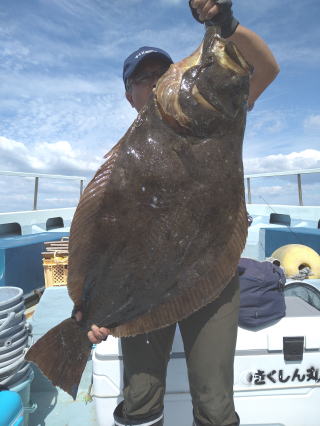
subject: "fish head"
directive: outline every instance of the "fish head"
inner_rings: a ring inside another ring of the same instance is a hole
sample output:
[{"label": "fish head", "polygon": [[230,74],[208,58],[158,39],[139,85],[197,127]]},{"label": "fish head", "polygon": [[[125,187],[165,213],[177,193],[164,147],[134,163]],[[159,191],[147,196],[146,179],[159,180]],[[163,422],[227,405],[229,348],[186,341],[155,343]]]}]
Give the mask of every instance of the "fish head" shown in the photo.
[{"label": "fish head", "polygon": [[236,124],[245,120],[249,87],[249,80],[252,69],[234,43],[221,38],[217,33],[215,27],[208,27],[203,41],[199,48],[189,57],[171,66],[164,76],[159,80],[155,91],[160,110],[165,120],[178,126],[183,130],[200,137],[218,134],[232,128]]}]

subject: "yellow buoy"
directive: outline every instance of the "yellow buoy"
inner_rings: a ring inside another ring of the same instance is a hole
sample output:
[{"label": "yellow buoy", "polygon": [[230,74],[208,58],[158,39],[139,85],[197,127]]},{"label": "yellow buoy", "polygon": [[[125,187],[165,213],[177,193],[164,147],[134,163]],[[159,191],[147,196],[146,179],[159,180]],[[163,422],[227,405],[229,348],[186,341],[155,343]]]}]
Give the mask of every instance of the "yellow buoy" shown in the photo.
[{"label": "yellow buoy", "polygon": [[296,244],[289,244],[279,248],[273,252],[272,257],[278,259],[285,271],[285,275],[289,277],[297,275],[302,268],[307,267],[311,268],[310,278],[320,278],[320,256],[316,251],[309,247],[304,245]]}]

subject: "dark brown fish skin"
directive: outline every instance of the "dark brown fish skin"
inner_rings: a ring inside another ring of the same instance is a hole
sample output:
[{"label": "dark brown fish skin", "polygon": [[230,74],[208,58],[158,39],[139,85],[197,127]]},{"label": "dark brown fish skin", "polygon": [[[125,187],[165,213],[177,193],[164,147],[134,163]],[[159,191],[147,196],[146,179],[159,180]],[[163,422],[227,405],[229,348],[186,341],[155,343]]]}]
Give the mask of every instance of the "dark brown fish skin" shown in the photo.
[{"label": "dark brown fish skin", "polygon": [[[192,265],[211,248],[222,246],[226,239],[225,232],[228,227],[228,211],[238,211],[241,200],[239,187],[242,177],[241,161],[236,150],[227,157],[220,140],[215,141],[214,151],[207,148],[213,139],[199,143],[198,139],[178,135],[165,127],[166,125],[156,113],[154,105],[150,105],[145,115],[140,115],[141,123],[125,140],[114,164],[115,170],[105,188],[104,197],[105,203],[101,205],[102,214],[95,218],[95,249],[92,249],[95,259],[86,281],[90,295],[88,302],[88,322],[111,327],[128,321],[144,313],[167,298],[181,292],[185,286],[192,286],[197,272],[191,270]],[[225,165],[226,157],[230,167],[212,169],[213,164]],[[86,242],[87,231],[83,230],[81,237]],[[150,141],[149,146],[143,146],[146,139]],[[152,135],[149,129],[157,129]],[[73,254],[71,237],[71,260]],[[97,179],[104,181],[98,173]],[[229,138],[235,143],[231,133]],[[166,138],[161,137],[165,130]],[[104,221],[108,224],[106,229]]]},{"label": "dark brown fish skin", "polygon": [[[178,64],[172,65],[164,77],[159,81],[155,92],[126,134],[106,157],[106,161],[86,188],[77,209],[71,227],[68,288],[72,301],[83,310],[83,320],[80,328],[73,319],[65,320],[62,333],[60,324],[36,343],[27,354],[27,359],[37,363],[50,380],[74,396],[81,376],[80,370],[90,350],[86,334],[92,323],[111,328],[114,335],[120,336],[140,333],[164,326],[181,319],[218,297],[233,275],[246,240],[247,222],[243,186],[242,148],[249,80],[249,67],[231,44],[227,43],[208,30],[205,37],[203,50],[199,49],[195,54]],[[57,344],[60,335],[66,343],[68,334],[72,335],[73,346],[77,340],[82,350],[77,355],[80,369],[64,378],[65,372],[72,369],[72,355],[66,359],[62,345]]]},{"label": "dark brown fish skin", "polygon": [[[88,325],[93,323],[110,328],[127,323],[169,299],[182,294],[187,289],[198,286],[205,276],[211,274],[213,283],[218,254],[228,239],[235,235],[237,215],[244,210],[242,155],[242,142],[245,123],[249,68],[241,69],[239,74],[220,65],[211,51],[217,42],[237,59],[233,45],[227,45],[221,39],[207,38],[207,48],[199,63],[188,69],[184,74],[179,94],[181,111],[189,120],[178,134],[175,127],[171,128],[159,112],[157,92],[137,118],[130,130],[114,150],[89,186],[86,193],[90,203],[91,191],[101,195],[99,210],[95,217],[94,229],[83,226],[81,222],[85,207],[79,204],[79,219],[75,218],[71,231],[71,259],[69,280],[72,284],[83,279],[90,295],[87,299]],[[89,243],[94,239],[92,251],[93,267],[78,269],[85,251],[79,248],[79,239],[75,234],[75,229],[81,232],[81,241]],[[236,263],[228,258],[229,268],[233,275],[245,240],[247,224],[244,213],[242,217],[244,231],[237,250]],[[217,297],[232,277],[228,275],[212,285],[210,299]],[[195,103],[191,95],[195,80],[199,92],[210,105]],[[115,335],[129,335],[149,330],[145,323],[142,330],[114,330]],[[158,323],[158,328],[180,318],[178,317]],[[210,300],[197,303],[191,310],[196,310]],[[180,315],[186,316],[192,313],[186,311]],[[199,264],[208,255],[204,265]],[[149,329],[156,327],[153,322]],[[241,66],[238,59],[236,65]],[[97,189],[97,181],[101,190]]]}]

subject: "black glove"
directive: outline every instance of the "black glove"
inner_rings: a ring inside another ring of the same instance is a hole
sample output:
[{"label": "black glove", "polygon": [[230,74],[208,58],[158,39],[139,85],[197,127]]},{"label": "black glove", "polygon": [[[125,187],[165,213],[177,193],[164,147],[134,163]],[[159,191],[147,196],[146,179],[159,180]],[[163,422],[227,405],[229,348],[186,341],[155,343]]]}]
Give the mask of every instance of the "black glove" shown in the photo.
[{"label": "black glove", "polygon": [[[218,24],[221,28],[221,35],[223,38],[227,38],[231,36],[235,31],[239,23],[239,21],[233,17],[232,8],[232,0],[216,0],[215,2],[219,7],[219,13],[212,19],[206,22],[207,25],[214,25]],[[198,22],[203,23],[200,19],[196,9],[193,9],[191,5],[191,0],[189,0],[189,5],[193,16]]]}]

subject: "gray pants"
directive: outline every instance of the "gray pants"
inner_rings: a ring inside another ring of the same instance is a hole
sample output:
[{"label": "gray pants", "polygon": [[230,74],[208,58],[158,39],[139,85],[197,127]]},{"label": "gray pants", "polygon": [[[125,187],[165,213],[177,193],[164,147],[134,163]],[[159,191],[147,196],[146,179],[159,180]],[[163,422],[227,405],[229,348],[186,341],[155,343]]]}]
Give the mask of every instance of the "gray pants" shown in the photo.
[{"label": "gray pants", "polygon": [[[184,344],[195,423],[200,426],[215,426],[238,425],[238,419],[234,409],[233,394],[233,364],[237,332],[239,304],[239,281],[237,275],[231,281],[218,299],[178,323]],[[158,413],[162,413],[165,390],[166,372],[175,331],[176,324],[170,326],[145,335],[141,335],[122,339],[122,347],[124,363],[124,396],[123,413],[124,417],[133,420],[142,420]]]}]

